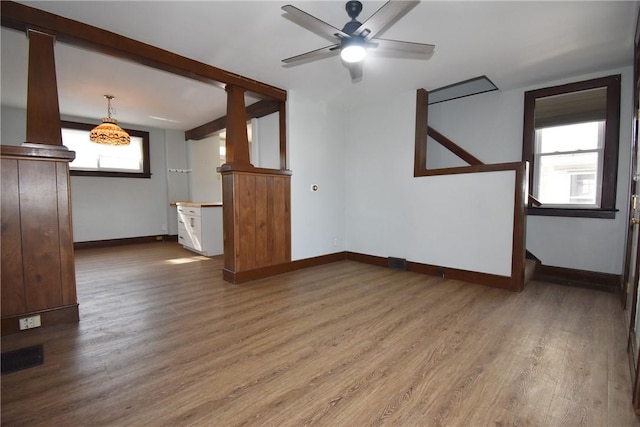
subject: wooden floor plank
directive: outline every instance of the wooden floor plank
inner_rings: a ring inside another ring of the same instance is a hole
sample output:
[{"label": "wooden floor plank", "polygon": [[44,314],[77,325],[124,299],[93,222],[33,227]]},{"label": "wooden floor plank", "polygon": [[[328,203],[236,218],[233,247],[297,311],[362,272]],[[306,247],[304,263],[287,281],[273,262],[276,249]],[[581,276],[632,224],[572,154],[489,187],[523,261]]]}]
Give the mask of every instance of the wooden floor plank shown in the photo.
[{"label": "wooden floor plank", "polygon": [[522,294],[347,261],[315,267],[234,286],[221,280],[222,258],[197,256],[168,241],[120,247],[77,250],[76,264],[81,323],[36,329],[2,338],[2,351],[43,343],[45,351],[44,365],[2,376],[2,425],[208,425],[241,426],[336,425],[465,426],[551,425],[620,426],[640,425],[632,410],[622,315],[616,295],[532,281]]}]

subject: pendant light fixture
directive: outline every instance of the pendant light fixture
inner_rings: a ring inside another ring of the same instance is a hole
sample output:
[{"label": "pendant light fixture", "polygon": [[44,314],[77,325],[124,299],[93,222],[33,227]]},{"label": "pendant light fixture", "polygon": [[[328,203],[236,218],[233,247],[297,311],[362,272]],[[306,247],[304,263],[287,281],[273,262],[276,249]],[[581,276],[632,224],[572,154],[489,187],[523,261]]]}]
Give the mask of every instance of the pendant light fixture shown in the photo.
[{"label": "pendant light fixture", "polygon": [[130,145],[130,138],[129,134],[117,125],[117,120],[110,116],[116,112],[111,105],[111,101],[115,97],[111,95],[104,95],[108,103],[108,117],[102,119],[102,123],[90,131],[90,141],[100,144],[111,145]]}]

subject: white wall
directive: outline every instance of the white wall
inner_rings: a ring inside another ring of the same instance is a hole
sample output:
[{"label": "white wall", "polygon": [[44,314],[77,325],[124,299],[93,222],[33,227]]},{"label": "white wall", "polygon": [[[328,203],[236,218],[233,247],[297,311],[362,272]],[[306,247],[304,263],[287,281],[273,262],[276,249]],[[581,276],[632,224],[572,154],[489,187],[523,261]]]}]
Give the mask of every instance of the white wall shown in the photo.
[{"label": "white wall", "polygon": [[346,132],[347,149],[346,208],[347,250],[383,257],[392,256],[423,263],[506,276],[510,276],[512,244],[514,175],[512,171],[414,178],[413,167],[415,116],[415,90],[349,112],[349,125]]},{"label": "white wall", "polygon": [[280,169],[279,128],[279,113],[273,113],[267,116],[252,120],[252,156],[251,161],[254,166],[263,168]]},{"label": "white wall", "polygon": [[19,145],[25,142],[26,134],[26,110],[11,107],[1,106],[0,125],[0,143],[3,145]]},{"label": "white wall", "polygon": [[[299,95],[294,92],[288,92],[288,119],[289,163],[293,174],[291,181],[291,197],[292,259],[295,260],[338,252],[345,250],[345,191],[344,187],[345,171],[343,129],[341,116],[326,105]],[[310,189],[313,184],[318,185],[318,191],[313,193]]]},{"label": "white wall", "polygon": [[188,141],[189,147],[189,163],[191,171],[190,176],[190,200],[198,202],[222,202],[221,175],[215,170],[220,164],[220,138],[218,133],[207,138],[195,141],[193,140]]},{"label": "white wall", "polygon": [[[188,146],[185,140],[183,131],[165,130],[165,144],[167,164],[167,200],[170,202],[185,201],[189,201],[189,173],[181,172],[170,172],[169,169],[184,171],[189,169],[188,150]],[[167,206],[168,210],[168,224],[169,222],[168,234],[173,235],[177,235],[178,231],[177,214],[177,210],[175,206]]]},{"label": "white wall", "polygon": [[623,268],[628,196],[628,183],[632,119],[632,66],[548,83],[503,92],[497,91],[437,104],[429,106],[429,125],[449,138],[486,163],[521,161],[524,91],[615,74],[622,74],[619,167],[616,206],[619,211],[614,219],[572,218],[528,216],[527,235],[527,248],[547,265],[607,273],[620,274]]},{"label": "white wall", "polygon": [[[146,131],[150,132],[150,158],[152,175],[151,179],[71,176],[71,195],[74,241],[78,242],[159,235],[168,234],[170,213],[169,202],[169,193],[181,195],[185,192],[184,183],[173,182],[169,187],[167,173],[167,155],[178,155],[178,162],[184,162],[184,158],[180,159],[180,144],[184,144],[177,132],[166,133],[163,129],[145,128],[120,122],[122,127]],[[1,142],[16,145],[24,142],[26,131],[26,116],[24,110],[11,108],[2,106]],[[66,116],[62,119],[95,124],[94,120]],[[172,144],[171,149],[166,149],[167,142]]]}]

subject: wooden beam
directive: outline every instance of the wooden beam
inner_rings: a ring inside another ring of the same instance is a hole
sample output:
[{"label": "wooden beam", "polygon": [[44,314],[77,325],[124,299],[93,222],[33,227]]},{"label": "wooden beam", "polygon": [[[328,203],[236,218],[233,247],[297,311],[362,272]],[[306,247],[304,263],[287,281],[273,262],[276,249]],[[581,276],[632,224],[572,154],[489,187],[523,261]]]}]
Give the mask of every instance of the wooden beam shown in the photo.
[{"label": "wooden beam", "polygon": [[229,84],[239,87],[254,96],[261,99],[270,99],[279,101],[286,100],[286,91],[278,88],[204,63],[187,58],[154,46],[140,42],[118,34],[10,1],[2,1],[1,16],[1,26],[27,32],[29,28],[37,28],[42,31],[54,35],[57,40],[76,46],[85,48],[111,56],[182,76],[222,87]]},{"label": "wooden beam", "polygon": [[[195,128],[185,131],[185,141],[190,140],[200,140],[208,137],[222,130],[227,128],[227,116],[225,115]],[[260,118],[280,111],[280,103],[275,101],[261,100],[247,107],[245,111],[247,120],[250,120],[254,118]]]},{"label": "wooden beam", "polygon": [[427,143],[428,135],[427,131],[428,121],[428,92],[424,89],[418,89],[416,95],[416,110],[415,133],[414,173],[414,177],[419,176],[421,172],[426,170]]},{"label": "wooden beam", "polygon": [[26,129],[26,141],[32,143],[62,146],[62,142],[55,66],[54,51],[55,36],[38,31],[28,30],[29,42],[29,54],[27,94]]},{"label": "wooden beam", "polygon": [[238,87],[227,85],[226,89],[227,95],[227,106],[226,155],[226,165],[246,165],[251,166],[246,122],[247,122],[246,111],[244,104],[244,90]]},{"label": "wooden beam", "polygon": [[463,160],[473,166],[478,165],[484,165],[484,163],[471,154],[437,131],[431,127],[427,126],[428,132],[428,136],[432,137],[436,141]]},{"label": "wooden beam", "polygon": [[279,113],[279,134],[280,142],[279,140],[280,148],[280,169],[284,170],[288,169],[287,151],[286,126],[286,102],[280,100]]}]

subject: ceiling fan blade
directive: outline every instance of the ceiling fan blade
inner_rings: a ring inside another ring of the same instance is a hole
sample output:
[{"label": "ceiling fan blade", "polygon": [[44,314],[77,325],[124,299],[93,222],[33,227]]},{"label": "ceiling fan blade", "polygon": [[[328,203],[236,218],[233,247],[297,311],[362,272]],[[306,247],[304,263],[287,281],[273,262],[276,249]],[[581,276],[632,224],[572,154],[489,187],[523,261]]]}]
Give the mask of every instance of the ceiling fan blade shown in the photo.
[{"label": "ceiling fan blade", "polygon": [[403,16],[411,9],[417,5],[420,1],[388,1],[379,9],[356,30],[354,34],[359,36],[362,35],[367,39],[373,38],[378,34],[384,31]]},{"label": "ceiling fan blade", "polygon": [[281,8],[288,13],[282,16],[301,26],[333,42],[339,37],[348,38],[350,36],[339,29],[291,5],[286,5]]},{"label": "ceiling fan blade", "polygon": [[433,53],[435,46],[430,44],[400,41],[383,39],[376,38],[371,41],[377,44],[377,48],[371,52],[381,51],[379,52],[390,51],[428,57]]},{"label": "ceiling fan blade", "polygon": [[363,71],[363,65],[364,61],[358,61],[360,62],[347,63],[347,65],[349,69],[352,81],[352,82],[356,82],[361,80],[362,79]]},{"label": "ceiling fan blade", "polygon": [[334,44],[302,54],[281,60],[286,64],[297,65],[337,55],[340,53],[339,44]]}]

